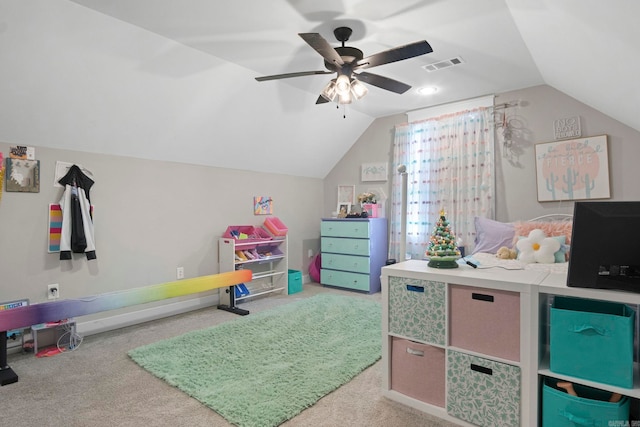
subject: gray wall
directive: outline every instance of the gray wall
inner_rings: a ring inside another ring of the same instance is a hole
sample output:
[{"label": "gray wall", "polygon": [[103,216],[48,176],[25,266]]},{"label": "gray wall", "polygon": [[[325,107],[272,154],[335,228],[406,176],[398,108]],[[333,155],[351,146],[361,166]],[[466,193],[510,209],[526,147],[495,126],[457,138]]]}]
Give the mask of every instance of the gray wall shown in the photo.
[{"label": "gray wall", "polygon": [[[61,298],[75,298],[155,284],[176,280],[176,267],[184,266],[186,278],[218,273],[217,239],[224,233],[228,225],[262,225],[265,217],[253,215],[253,196],[269,196],[273,198],[274,214],[289,227],[289,266],[294,269],[302,269],[308,266],[308,239],[317,239],[322,208],[323,190],[322,180],[208,167],[177,163],[84,153],[36,147],[36,157],[40,162],[40,193],[3,192],[0,204],[0,235],[2,240],[0,301],[27,298],[34,302],[46,301],[47,284],[60,283]],[[91,191],[91,199],[95,207],[95,228],[97,260],[88,262],[83,256],[74,254],[73,261],[59,261],[59,254],[47,253],[48,204],[59,201],[63,189],[53,187],[55,161],[80,164],[94,172],[96,182]],[[10,143],[1,142],[0,149],[7,157]]]},{"label": "gray wall", "polygon": [[[536,177],[534,153],[534,144],[554,141],[553,122],[558,119],[580,116],[583,136],[608,135],[611,200],[640,200],[640,188],[637,184],[640,176],[636,163],[640,155],[640,132],[633,129],[548,86],[543,85],[496,95],[495,105],[518,101],[518,107],[508,109],[507,113],[515,127],[514,134],[513,155],[509,158],[504,157],[501,134],[496,136],[496,219],[503,221],[512,221],[531,218],[550,213],[573,213],[573,202],[538,202],[535,183]],[[373,123],[324,180],[325,216],[335,210],[337,198],[337,184],[355,184],[357,192],[365,191],[372,183],[363,183],[360,179],[361,163],[385,161],[391,162],[394,126],[408,121],[404,113],[379,119]],[[387,183],[373,183],[378,186],[382,186],[389,196],[390,179]]]},{"label": "gray wall", "polygon": [[559,212],[573,213],[573,202],[537,202],[534,150],[534,144],[554,141],[553,120],[580,115],[582,136],[608,135],[609,163],[611,200],[640,200],[640,188],[637,184],[640,176],[637,166],[637,160],[640,156],[640,132],[633,129],[548,86],[537,86],[532,88],[503,93],[496,97],[496,105],[518,100],[522,106],[508,110],[514,116],[516,129],[514,131],[514,151],[519,155],[511,162],[504,157],[502,147],[498,148],[497,165],[498,176],[496,197],[497,209],[497,219],[507,221],[531,218],[540,215]]}]

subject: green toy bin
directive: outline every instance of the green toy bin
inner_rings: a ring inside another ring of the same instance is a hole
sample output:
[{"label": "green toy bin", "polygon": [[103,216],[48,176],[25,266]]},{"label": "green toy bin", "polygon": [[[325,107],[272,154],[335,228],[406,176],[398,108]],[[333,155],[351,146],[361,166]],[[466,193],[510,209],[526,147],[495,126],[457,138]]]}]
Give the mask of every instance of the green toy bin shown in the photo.
[{"label": "green toy bin", "polygon": [[553,427],[600,426],[604,427],[611,426],[628,426],[630,407],[629,399],[625,396],[616,402],[609,402],[613,393],[577,384],[571,384],[577,396],[571,395],[556,385],[557,381],[546,377],[543,387],[542,398],[542,427]]},{"label": "green toy bin", "polygon": [[629,306],[620,303],[556,296],[551,309],[550,320],[550,370],[554,372],[603,383],[628,388],[633,388],[633,364],[634,320],[635,313]]},{"label": "green toy bin", "polygon": [[288,294],[292,294],[303,291],[302,275],[301,271],[289,269],[288,272]]}]

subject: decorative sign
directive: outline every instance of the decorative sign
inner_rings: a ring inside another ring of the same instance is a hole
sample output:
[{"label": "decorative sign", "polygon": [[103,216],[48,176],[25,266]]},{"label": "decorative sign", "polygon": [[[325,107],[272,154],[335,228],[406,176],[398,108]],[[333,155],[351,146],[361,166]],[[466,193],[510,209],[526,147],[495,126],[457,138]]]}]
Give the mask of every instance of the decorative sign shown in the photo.
[{"label": "decorative sign", "polygon": [[574,117],[559,119],[554,121],[554,134],[556,140],[572,138],[577,138],[581,137],[581,132],[580,119],[578,115]]},{"label": "decorative sign", "polygon": [[538,144],[535,147],[536,171],[538,202],[550,201],[610,198],[607,139],[606,135]]},{"label": "decorative sign", "polygon": [[35,160],[35,147],[19,146],[10,146],[10,158],[14,159],[27,160]]}]

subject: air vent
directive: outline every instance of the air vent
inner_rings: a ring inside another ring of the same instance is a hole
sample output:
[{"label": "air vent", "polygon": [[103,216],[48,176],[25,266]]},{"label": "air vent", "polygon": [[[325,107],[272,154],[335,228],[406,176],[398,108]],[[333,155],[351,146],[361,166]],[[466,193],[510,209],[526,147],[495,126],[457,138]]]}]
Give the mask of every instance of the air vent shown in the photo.
[{"label": "air vent", "polygon": [[433,63],[423,66],[426,71],[431,72],[439,70],[464,63],[463,59],[460,57],[454,57],[454,58]]}]

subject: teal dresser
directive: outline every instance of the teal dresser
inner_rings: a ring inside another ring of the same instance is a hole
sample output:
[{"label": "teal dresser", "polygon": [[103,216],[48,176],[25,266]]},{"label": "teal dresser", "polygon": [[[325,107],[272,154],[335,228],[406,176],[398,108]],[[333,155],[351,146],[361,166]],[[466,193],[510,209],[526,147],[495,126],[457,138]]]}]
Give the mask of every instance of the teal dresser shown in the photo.
[{"label": "teal dresser", "polygon": [[387,258],[387,220],[383,218],[372,218],[362,219],[358,218],[338,219],[323,219],[321,225],[321,284],[331,286],[370,293],[379,292],[381,288],[380,275]]}]

